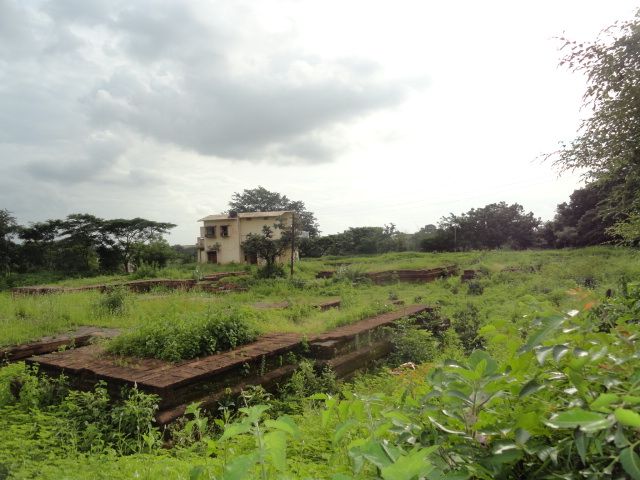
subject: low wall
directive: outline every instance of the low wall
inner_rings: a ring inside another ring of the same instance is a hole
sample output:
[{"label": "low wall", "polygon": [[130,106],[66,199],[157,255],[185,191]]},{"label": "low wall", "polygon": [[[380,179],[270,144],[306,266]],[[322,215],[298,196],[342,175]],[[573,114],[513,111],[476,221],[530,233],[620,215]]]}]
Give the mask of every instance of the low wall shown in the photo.
[{"label": "low wall", "polygon": [[111,357],[105,354],[103,345],[91,345],[28,358],[25,363],[38,363],[41,371],[53,376],[64,374],[79,388],[91,389],[100,380],[106,381],[110,392],[116,399],[123,386],[137,385],[140,390],[160,396],[160,405],[157,421],[161,426],[181,416],[191,402],[201,402],[203,408],[213,404],[228,392],[237,393],[248,385],[260,385],[273,391],[294,372],[301,357],[314,360],[319,367],[329,363],[339,377],[346,377],[365,367],[371,362],[388,354],[392,348],[390,326],[402,317],[414,317],[433,312],[434,308],[422,304],[405,307],[322,333],[307,336],[297,333],[274,333],[263,336],[255,342],[219,354],[174,364],[156,359]]},{"label": "low wall", "polygon": [[[458,274],[458,266],[454,264],[441,267],[422,269],[411,269],[389,270],[365,273],[362,277],[371,279],[376,285],[381,285],[396,282],[415,282],[426,283],[434,281],[437,279],[452,276]],[[338,272],[334,270],[322,271],[316,274],[316,278],[331,278]]]},{"label": "low wall", "polygon": [[120,287],[125,287],[136,293],[142,293],[147,292],[156,287],[162,287],[170,289],[190,290],[197,287],[213,290],[212,284],[219,281],[223,278],[244,275],[248,275],[250,272],[227,272],[202,276],[204,281],[200,282],[193,279],[156,279],[132,281],[115,284],[104,284],[88,286],[74,287],[42,286],[15,287],[11,289],[13,295],[29,295],[94,290],[98,290],[103,293],[113,288]]}]

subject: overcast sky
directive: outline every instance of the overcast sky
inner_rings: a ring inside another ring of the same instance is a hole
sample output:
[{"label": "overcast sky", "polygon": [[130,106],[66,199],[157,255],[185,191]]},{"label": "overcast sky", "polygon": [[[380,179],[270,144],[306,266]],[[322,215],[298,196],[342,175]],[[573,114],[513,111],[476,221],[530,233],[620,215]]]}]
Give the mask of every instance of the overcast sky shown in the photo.
[{"label": "overcast sky", "polygon": [[225,211],[233,193],[262,186],[302,202],[317,216],[323,234],[339,233],[350,227],[394,225],[410,234],[450,213],[457,214],[495,202],[518,203],[544,220],[553,218],[555,208],[580,186],[580,174],[558,176],[551,166],[535,159],[575,136],[581,118],[590,112],[581,109],[585,78],[559,67],[561,36],[588,42],[617,20],[632,20],[637,2],[624,0],[451,1],[301,0],[101,0],[0,0],[0,209],[9,209],[21,225],[86,212],[106,219],[139,217],[178,224],[167,240],[172,244],[194,243],[201,217]]}]

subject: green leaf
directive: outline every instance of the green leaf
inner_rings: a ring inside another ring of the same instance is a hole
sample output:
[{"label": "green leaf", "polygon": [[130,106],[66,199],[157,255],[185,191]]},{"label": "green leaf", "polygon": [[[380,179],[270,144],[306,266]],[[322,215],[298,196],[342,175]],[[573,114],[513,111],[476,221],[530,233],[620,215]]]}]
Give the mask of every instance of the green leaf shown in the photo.
[{"label": "green leaf", "polygon": [[443,361],[443,365],[446,366],[464,369],[466,369],[466,367],[458,362],[452,359],[447,359]]},{"label": "green leaf", "polygon": [[549,420],[543,420],[544,423],[553,428],[568,428],[572,429],[579,428],[586,432],[593,432],[606,429],[613,425],[613,420],[602,414],[595,412],[587,411],[580,409],[573,409],[561,413]]},{"label": "green leaf", "polygon": [[332,441],[334,445],[338,444],[351,429],[358,423],[356,419],[352,418],[343,423],[338,424],[335,429],[333,435]]},{"label": "green leaf", "polygon": [[586,436],[584,432],[577,427],[574,431],[574,442],[579,455],[582,461],[582,464],[586,466],[586,451],[587,441]]},{"label": "green leaf", "polygon": [[292,418],[285,415],[280,417],[276,420],[265,420],[264,425],[268,427],[283,431],[293,436],[294,438],[299,439],[301,438],[301,434],[299,429],[295,422]]},{"label": "green leaf", "polygon": [[553,358],[555,363],[558,364],[562,358],[570,349],[565,345],[555,345],[553,348]]},{"label": "green leaf", "polygon": [[203,472],[207,469],[205,465],[199,465],[195,466],[189,470],[189,480],[199,480]]},{"label": "green leaf", "polygon": [[617,394],[601,393],[595,400],[588,405],[593,410],[599,410],[606,407],[612,403],[617,402],[620,398]]},{"label": "green leaf", "polygon": [[468,362],[472,369],[481,376],[488,375],[492,375],[496,371],[497,367],[497,363],[486,351],[482,350],[475,350],[468,358]]},{"label": "green leaf", "polygon": [[469,396],[466,395],[458,390],[452,389],[452,390],[445,391],[444,396],[449,396],[458,398],[462,400],[468,405],[472,405],[473,403]]},{"label": "green leaf", "polygon": [[246,414],[246,420],[251,423],[255,423],[259,422],[260,418],[265,411],[272,407],[269,405],[253,405],[255,406],[239,408],[239,411]]},{"label": "green leaf", "polygon": [[553,347],[541,347],[537,349],[535,353],[538,361],[542,366],[548,357],[553,351]]},{"label": "green leaf", "polygon": [[490,324],[483,327],[478,330],[478,334],[483,335],[490,332],[496,331],[496,327],[494,325]]},{"label": "green leaf", "polygon": [[621,408],[617,408],[614,412],[615,419],[622,424],[626,426],[632,426],[630,427],[640,428],[640,414],[634,412],[630,410]]},{"label": "green leaf", "polygon": [[629,447],[621,451],[620,456],[620,462],[622,465],[624,470],[629,474],[632,479],[636,480],[640,480],[640,457]]},{"label": "green leaf", "polygon": [[264,435],[264,442],[266,450],[269,452],[273,464],[276,469],[282,472],[286,471],[286,436],[284,432],[280,431],[273,431]]},{"label": "green leaf", "polygon": [[524,398],[536,392],[545,388],[545,386],[540,384],[534,379],[525,384],[518,395],[520,399]]},{"label": "green leaf", "polygon": [[381,443],[375,442],[368,442],[352,450],[349,456],[360,455],[380,469],[388,466],[392,464],[393,460],[382,447]]},{"label": "green leaf", "polygon": [[260,457],[260,453],[257,451],[252,452],[252,453],[235,457],[225,466],[225,470],[223,476],[223,480],[243,480],[247,478],[248,471],[257,463]]},{"label": "green leaf", "polygon": [[433,451],[433,447],[428,449],[414,450],[407,455],[401,457],[394,463],[382,469],[380,473],[384,480],[410,480],[427,476],[435,468],[427,459],[429,454]]},{"label": "green leaf", "polygon": [[528,430],[518,427],[515,430],[515,439],[517,443],[524,445],[528,441],[531,436],[531,434]]},{"label": "green leaf", "polygon": [[251,424],[244,422],[246,423],[235,423],[231,424],[226,427],[223,436],[218,440],[221,442],[233,437],[239,435],[249,432],[251,428]]},{"label": "green leaf", "polygon": [[542,327],[537,330],[527,338],[527,342],[520,350],[521,353],[526,353],[532,350],[543,342],[555,331],[560,328],[565,321],[564,317],[557,315],[551,315],[548,317],[541,319]]},{"label": "green leaf", "polygon": [[508,336],[505,334],[499,333],[495,335],[489,340],[491,343],[500,345],[504,343],[504,341],[508,339]]}]

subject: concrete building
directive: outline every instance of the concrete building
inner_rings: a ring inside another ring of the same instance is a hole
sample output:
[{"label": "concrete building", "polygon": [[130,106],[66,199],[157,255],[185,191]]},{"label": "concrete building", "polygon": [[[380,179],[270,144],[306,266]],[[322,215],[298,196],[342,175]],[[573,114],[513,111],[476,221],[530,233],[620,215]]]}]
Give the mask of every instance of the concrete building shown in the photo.
[{"label": "concrete building", "polygon": [[[258,212],[244,213],[230,212],[229,214],[211,215],[198,220],[204,224],[200,227],[200,235],[197,240],[198,252],[198,261],[202,263],[215,263],[224,264],[232,262],[243,264],[248,263],[258,263],[259,259],[250,258],[243,252],[242,243],[250,234],[262,234],[264,225],[270,227],[273,233],[273,239],[280,238],[283,230],[275,227],[278,223],[286,227],[292,227],[292,222],[297,221],[296,213],[292,211],[276,211],[274,212]],[[290,249],[279,259],[280,263],[288,263],[292,257]]]}]

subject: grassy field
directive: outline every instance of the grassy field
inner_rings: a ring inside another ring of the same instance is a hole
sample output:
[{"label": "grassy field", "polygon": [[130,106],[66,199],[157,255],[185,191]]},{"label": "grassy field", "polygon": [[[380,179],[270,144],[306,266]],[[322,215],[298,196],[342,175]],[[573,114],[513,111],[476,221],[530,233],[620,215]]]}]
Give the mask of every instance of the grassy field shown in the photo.
[{"label": "grassy field", "polygon": [[[290,279],[256,280],[249,276],[235,278],[248,291],[217,295],[195,291],[185,292],[158,288],[147,294],[134,294],[118,289],[108,294],[90,291],[51,294],[36,296],[12,296],[8,291],[0,294],[0,346],[16,345],[86,325],[130,329],[162,318],[221,312],[240,306],[255,309],[254,322],[259,333],[278,331],[287,332],[319,332],[350,323],[386,310],[391,300],[400,300],[408,304],[426,304],[439,306],[442,316],[461,321],[471,319],[481,325],[497,320],[519,323],[525,310],[523,300],[530,297],[567,310],[575,299],[567,291],[580,288],[587,289],[598,295],[616,286],[623,274],[632,279],[640,276],[640,266],[635,251],[612,248],[594,248],[573,251],[507,252],[471,252],[448,254],[397,253],[374,257],[334,258],[304,260],[296,264],[294,277]],[[453,263],[458,264],[461,269],[475,269],[478,273],[477,279],[469,284],[462,284],[458,276],[426,284],[400,283],[378,286],[365,282],[354,284],[354,280],[365,272],[436,267]],[[184,270],[161,270],[157,278],[189,278],[195,268],[207,271],[223,271],[222,265],[187,266]],[[324,312],[308,307],[314,304],[337,299],[341,300],[342,308]],[[340,271],[334,279],[315,279],[316,272],[331,269]],[[273,310],[261,309],[265,304],[289,301],[289,308]],[[96,284],[129,280],[121,277],[93,279]],[[91,278],[61,283],[67,286],[92,284]],[[239,266],[231,266],[232,271],[240,270]]]},{"label": "grassy field", "polygon": [[[303,360],[291,381],[281,387],[277,398],[251,386],[237,398],[225,398],[213,416],[192,405],[187,416],[162,433],[152,423],[156,399],[134,389],[125,394],[126,402],[110,402],[103,384],[88,392],[70,391],[65,378],[49,379],[17,362],[0,369],[0,427],[6,433],[0,439],[0,478],[31,478],[263,479],[397,480],[573,478],[640,478],[640,366],[640,263],[637,251],[612,247],[569,251],[513,252],[475,252],[441,255],[408,253],[371,257],[313,260],[298,262],[294,278],[269,281],[238,278],[250,290],[218,296],[200,292],[173,292],[159,289],[140,296],[116,289],[110,294],[79,292],[27,297],[0,296],[0,344],[11,345],[82,325],[150,329],[160,318],[178,323],[194,318],[243,314],[258,331],[321,331],[384,311],[392,300],[439,306],[440,315],[451,319],[452,329],[434,334],[402,325],[396,333],[396,351],[385,368],[340,385],[329,371],[317,371]],[[368,271],[435,267],[453,263],[478,273],[475,280],[462,284],[459,277],[442,279],[428,284],[393,283],[382,286],[352,281]],[[321,313],[307,305],[340,298],[342,308]],[[333,268],[341,270],[334,279],[314,279],[316,272]],[[289,308],[262,311],[258,305],[289,301]],[[188,270],[162,273],[162,277],[189,278]]]}]

